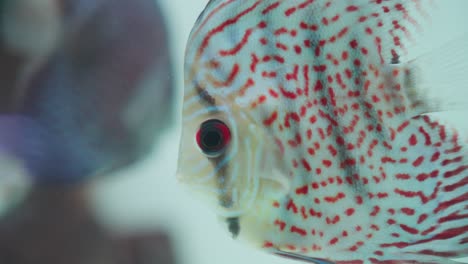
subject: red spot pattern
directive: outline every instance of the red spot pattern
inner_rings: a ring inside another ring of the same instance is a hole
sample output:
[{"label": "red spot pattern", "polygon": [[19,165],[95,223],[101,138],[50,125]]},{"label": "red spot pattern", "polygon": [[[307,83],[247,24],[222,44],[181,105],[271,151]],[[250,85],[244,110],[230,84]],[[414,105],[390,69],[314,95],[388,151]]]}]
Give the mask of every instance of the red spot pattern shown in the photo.
[{"label": "red spot pattern", "polygon": [[[209,29],[195,29],[193,36],[201,38],[194,52],[195,60],[190,67],[189,76],[202,72],[199,79],[205,78],[206,82],[201,84],[210,94],[224,88],[229,95],[221,101],[227,102],[237,97],[249,107],[240,109],[254,118],[260,116],[261,124],[274,138],[282,156],[287,160],[289,176],[294,179],[291,192],[281,199],[271,202],[274,211],[271,222],[275,228],[272,232],[284,232],[291,236],[272,236],[280,239],[264,241],[263,247],[284,249],[304,253],[346,245],[349,252],[358,252],[366,261],[354,260],[356,255],[349,255],[349,260],[336,263],[397,263],[388,259],[387,251],[421,243],[428,247],[419,253],[446,257],[456,255],[468,242],[467,238],[460,235],[467,227],[460,224],[467,220],[468,180],[468,165],[459,138],[427,116],[413,116],[413,110],[419,110],[405,94],[405,79],[412,70],[401,65],[385,69],[392,58],[405,53],[405,46],[418,22],[413,16],[414,9],[418,10],[424,5],[418,1],[373,0],[358,6],[340,1],[259,1],[247,0],[240,5],[231,0],[217,6],[200,21],[200,25]],[[451,251],[439,251],[432,246],[443,239],[455,245]],[[394,228],[385,242],[375,239],[389,224]],[[451,223],[454,228],[443,228],[440,223]],[[219,37],[229,35],[228,41],[216,41]],[[236,42],[232,41],[233,28],[237,30]],[[371,223],[362,220],[363,216],[379,222]],[[215,58],[210,58],[210,54],[217,54]]]}]

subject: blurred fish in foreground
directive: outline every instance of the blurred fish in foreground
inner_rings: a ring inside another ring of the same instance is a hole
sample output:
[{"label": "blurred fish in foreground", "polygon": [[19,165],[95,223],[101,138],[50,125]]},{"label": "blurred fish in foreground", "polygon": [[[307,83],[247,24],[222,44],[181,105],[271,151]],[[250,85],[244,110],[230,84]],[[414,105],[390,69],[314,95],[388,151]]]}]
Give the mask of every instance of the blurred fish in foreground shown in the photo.
[{"label": "blurred fish in foreground", "polygon": [[[171,124],[173,109],[173,84],[172,67],[169,56],[168,35],[158,4],[152,0],[71,0],[67,1],[49,0],[9,0],[0,2],[0,244],[0,263],[19,264],[56,263],[85,264],[127,264],[174,263],[169,236],[156,230],[148,230],[145,234],[113,233],[96,220],[89,202],[88,191],[92,176],[109,174],[132,164],[141,159],[152,150],[160,133]],[[23,189],[30,186],[29,194]]]},{"label": "blurred fish in foreground", "polygon": [[180,181],[215,209],[232,235],[275,254],[312,263],[451,263],[450,258],[468,256],[468,161],[466,141],[459,138],[457,132],[438,122],[428,113],[442,111],[451,105],[432,101],[430,90],[442,91],[462,106],[466,106],[467,98],[461,96],[467,87],[468,51],[466,38],[445,41],[445,45],[425,54],[417,54],[418,40],[432,19],[436,4],[443,4],[449,1],[377,1],[373,0],[331,1],[319,0],[259,1],[211,0],[193,27],[187,46],[185,61],[185,88],[182,131],[178,172]]},{"label": "blurred fish in foreground", "polygon": [[65,186],[42,186],[33,190],[25,202],[0,220],[0,263],[11,264],[146,264],[176,264],[171,238],[161,230],[147,229],[142,229],[138,232],[123,232],[117,233],[111,232],[98,223],[90,211],[86,197],[86,188],[80,184]]},{"label": "blurred fish in foreground", "polygon": [[23,163],[34,182],[71,183],[96,174],[103,174],[130,164],[144,156],[153,148],[157,135],[170,124],[173,107],[171,66],[164,23],[154,1],[141,0],[136,4],[131,1],[107,1],[103,0],[83,1],[21,1],[2,1],[2,66],[8,70],[2,72],[0,127],[0,150],[2,154],[14,157]]}]

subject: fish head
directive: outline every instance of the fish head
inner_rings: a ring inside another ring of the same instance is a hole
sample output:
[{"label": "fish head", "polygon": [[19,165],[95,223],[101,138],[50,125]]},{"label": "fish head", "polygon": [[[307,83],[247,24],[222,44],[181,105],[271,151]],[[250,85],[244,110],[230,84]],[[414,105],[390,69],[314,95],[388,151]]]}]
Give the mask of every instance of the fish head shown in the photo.
[{"label": "fish head", "polygon": [[282,150],[275,142],[275,138],[259,119],[254,114],[250,107],[240,101],[231,99],[228,91],[211,89],[211,84],[191,77],[186,81],[183,108],[182,133],[179,152],[178,171],[178,180],[193,193],[214,208],[221,217],[238,217],[246,213],[251,212],[259,200],[265,200],[266,196],[285,194],[289,189],[287,180],[282,165]]},{"label": "fish head", "polygon": [[[214,25],[205,21],[211,17],[209,12],[203,12],[195,23],[186,45],[184,67],[185,78],[182,121],[182,134],[180,144],[177,176],[180,182],[217,212],[220,217],[238,217],[244,214],[256,214],[261,208],[270,208],[259,203],[269,202],[289,192],[289,175],[284,162],[284,149],[278,139],[278,134],[265,124],[265,118],[273,112],[278,111],[280,106],[278,101],[271,100],[258,103],[266,87],[275,87],[275,80],[254,82],[260,77],[248,70],[251,62],[250,49],[245,49],[241,52],[248,52],[240,56],[222,56],[224,47],[232,47],[233,40],[229,37],[242,38],[237,27],[229,27],[221,33],[212,35]],[[210,1],[206,10],[212,5],[214,7],[220,1]],[[242,8],[242,2],[232,2],[236,6]],[[253,21],[246,21],[244,26],[248,26]]]}]

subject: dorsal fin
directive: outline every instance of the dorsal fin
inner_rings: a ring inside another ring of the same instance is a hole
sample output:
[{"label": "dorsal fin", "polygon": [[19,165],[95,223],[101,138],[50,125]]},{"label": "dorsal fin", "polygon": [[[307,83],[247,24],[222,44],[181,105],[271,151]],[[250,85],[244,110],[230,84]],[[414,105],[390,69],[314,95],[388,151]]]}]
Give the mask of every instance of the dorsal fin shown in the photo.
[{"label": "dorsal fin", "polygon": [[414,70],[413,81],[418,87],[418,93],[425,98],[418,98],[418,100],[422,99],[426,100],[429,105],[429,112],[435,112],[451,110],[468,110],[468,32],[465,35],[448,40],[443,44],[429,51],[413,60],[409,63]]}]

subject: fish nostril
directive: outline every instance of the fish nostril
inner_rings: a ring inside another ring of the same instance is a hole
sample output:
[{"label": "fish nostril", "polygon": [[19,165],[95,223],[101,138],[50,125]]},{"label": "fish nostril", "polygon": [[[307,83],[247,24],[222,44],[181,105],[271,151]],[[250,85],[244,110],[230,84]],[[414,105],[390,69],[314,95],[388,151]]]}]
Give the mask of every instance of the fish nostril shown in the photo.
[{"label": "fish nostril", "polygon": [[216,157],[222,154],[230,142],[231,136],[230,130],[228,126],[223,122],[219,120],[215,119],[211,119],[202,123],[196,135],[196,140],[199,147],[204,154],[211,157]]}]

